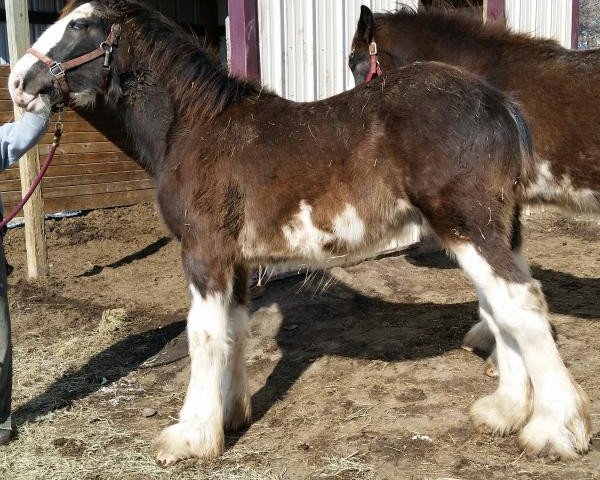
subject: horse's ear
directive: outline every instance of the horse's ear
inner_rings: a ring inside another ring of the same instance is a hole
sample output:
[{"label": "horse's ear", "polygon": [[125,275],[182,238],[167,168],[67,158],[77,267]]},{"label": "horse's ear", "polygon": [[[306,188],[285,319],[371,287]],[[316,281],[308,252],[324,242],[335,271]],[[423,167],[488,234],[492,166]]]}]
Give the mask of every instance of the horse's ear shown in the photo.
[{"label": "horse's ear", "polygon": [[370,43],[373,41],[374,21],[372,12],[367,6],[361,5],[361,14],[358,22],[357,29],[357,36],[362,39],[368,43]]}]

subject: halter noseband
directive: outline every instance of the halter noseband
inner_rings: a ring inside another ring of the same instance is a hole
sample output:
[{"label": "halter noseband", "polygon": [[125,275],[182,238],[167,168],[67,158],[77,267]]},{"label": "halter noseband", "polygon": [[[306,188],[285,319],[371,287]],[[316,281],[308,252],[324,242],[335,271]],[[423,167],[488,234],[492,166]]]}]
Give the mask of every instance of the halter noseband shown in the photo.
[{"label": "halter noseband", "polygon": [[374,39],[369,45],[370,65],[370,69],[365,81],[367,84],[374,78],[382,75],[382,70],[378,60],[378,54],[377,45]]},{"label": "halter noseband", "polygon": [[109,35],[106,40],[100,43],[99,47],[88,53],[74,59],[63,62],[58,62],[50,58],[33,48],[29,48],[26,53],[29,53],[35,56],[47,66],[51,75],[58,83],[62,92],[63,98],[63,105],[68,105],[70,89],[66,76],[66,72],[83,64],[88,63],[104,55],[103,72],[103,80],[102,89],[106,90],[108,82],[108,77],[110,72],[113,47],[118,45],[119,38],[121,34],[121,26],[118,24],[113,24]]}]

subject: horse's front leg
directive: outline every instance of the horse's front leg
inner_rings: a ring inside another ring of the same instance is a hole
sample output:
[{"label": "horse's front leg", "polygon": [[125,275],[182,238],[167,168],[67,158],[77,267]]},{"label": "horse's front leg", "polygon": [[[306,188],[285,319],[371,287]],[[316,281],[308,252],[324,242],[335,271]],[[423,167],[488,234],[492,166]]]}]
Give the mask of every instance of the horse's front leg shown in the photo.
[{"label": "horse's front leg", "polygon": [[[217,258],[198,247],[191,248],[184,239],[182,245],[183,262],[191,294],[191,305],[187,324],[191,366],[191,374],[185,401],[180,413],[179,422],[166,428],[159,437],[157,458],[160,463],[167,465],[182,459],[194,457],[204,460],[213,459],[222,453],[224,445],[224,423],[239,426],[249,420],[249,399],[243,354],[243,343],[238,345],[238,337],[246,335],[247,308],[239,302],[239,289],[236,283],[236,269],[225,260],[223,255]],[[245,385],[239,385],[240,379]]]},{"label": "horse's front leg", "polygon": [[249,312],[249,294],[248,269],[242,265],[237,265],[234,271],[234,278],[233,295],[230,310],[229,318],[232,343],[232,348],[222,389],[224,396],[224,424],[226,429],[235,431],[249,424],[251,419],[251,403],[245,358],[246,347],[248,336]]}]

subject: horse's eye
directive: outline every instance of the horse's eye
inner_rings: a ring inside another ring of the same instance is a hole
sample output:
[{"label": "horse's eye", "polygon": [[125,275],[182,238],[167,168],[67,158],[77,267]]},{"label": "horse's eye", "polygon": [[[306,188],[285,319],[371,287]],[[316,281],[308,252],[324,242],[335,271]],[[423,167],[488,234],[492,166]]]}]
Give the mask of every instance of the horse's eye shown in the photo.
[{"label": "horse's eye", "polygon": [[87,24],[85,21],[81,20],[73,20],[69,25],[69,27],[75,30],[83,30],[87,28]]}]

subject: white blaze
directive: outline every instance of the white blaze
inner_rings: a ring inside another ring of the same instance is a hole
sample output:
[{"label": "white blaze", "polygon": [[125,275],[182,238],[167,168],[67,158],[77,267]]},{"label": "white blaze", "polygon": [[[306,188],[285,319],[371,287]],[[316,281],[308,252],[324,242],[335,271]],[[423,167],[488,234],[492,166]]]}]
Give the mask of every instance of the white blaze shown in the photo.
[{"label": "white blaze", "polygon": [[[31,47],[43,54],[46,55],[60,42],[64,35],[66,28],[72,20],[90,18],[95,10],[91,1],[80,6],[63,18],[51,25]],[[24,78],[28,71],[38,60],[34,55],[27,53],[13,66],[8,84],[11,96],[14,102],[23,107],[28,106],[35,97],[23,91],[21,86],[17,87],[17,80]],[[35,108],[28,108],[29,111]],[[44,105],[38,105],[38,107],[42,107]],[[39,108],[34,109],[38,112]]]}]

